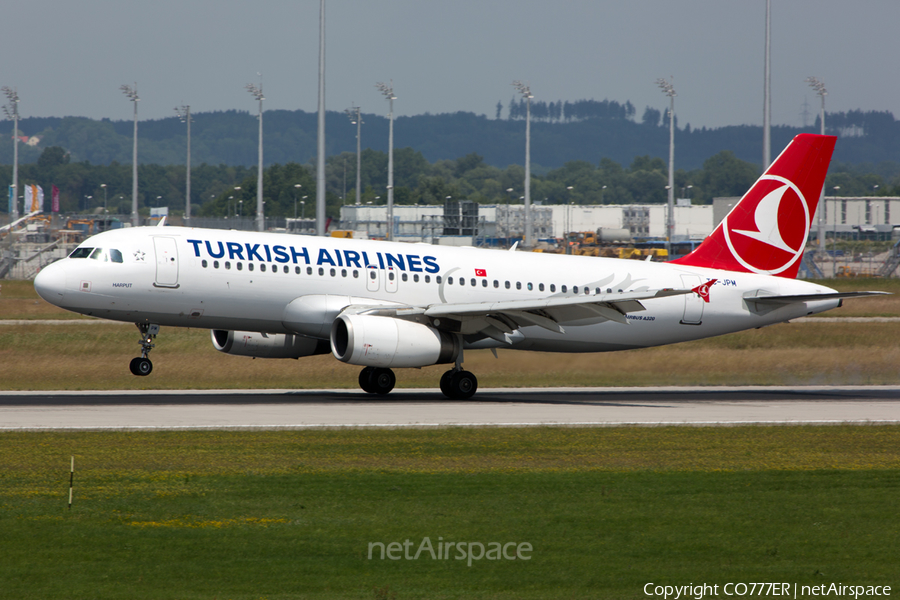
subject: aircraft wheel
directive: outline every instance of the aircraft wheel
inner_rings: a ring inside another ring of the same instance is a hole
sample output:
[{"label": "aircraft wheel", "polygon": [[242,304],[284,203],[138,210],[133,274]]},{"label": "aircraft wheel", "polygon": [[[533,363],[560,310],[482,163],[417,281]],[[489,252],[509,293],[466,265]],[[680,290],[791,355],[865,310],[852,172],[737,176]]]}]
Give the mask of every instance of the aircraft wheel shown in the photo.
[{"label": "aircraft wheel", "polygon": [[458,371],[452,377],[450,381],[449,388],[452,393],[452,398],[457,399],[468,399],[472,397],[477,390],[477,378],[471,372],[465,371]]},{"label": "aircraft wheel", "polygon": [[135,357],[130,364],[131,373],[137,376],[148,376],[152,371],[152,363],[149,359],[141,357]]},{"label": "aircraft wheel", "polygon": [[452,399],[453,397],[450,385],[454,372],[453,370],[447,370],[441,377],[439,386],[442,393],[447,397]]},{"label": "aircraft wheel", "polygon": [[372,367],[366,367],[360,372],[358,380],[360,388],[364,391],[368,393],[375,393],[375,389],[373,387],[371,383],[371,377],[376,368]]},{"label": "aircraft wheel", "polygon": [[381,395],[386,395],[394,388],[396,380],[394,373],[391,369],[383,368],[375,368],[369,378],[369,384],[372,388],[372,392]]}]

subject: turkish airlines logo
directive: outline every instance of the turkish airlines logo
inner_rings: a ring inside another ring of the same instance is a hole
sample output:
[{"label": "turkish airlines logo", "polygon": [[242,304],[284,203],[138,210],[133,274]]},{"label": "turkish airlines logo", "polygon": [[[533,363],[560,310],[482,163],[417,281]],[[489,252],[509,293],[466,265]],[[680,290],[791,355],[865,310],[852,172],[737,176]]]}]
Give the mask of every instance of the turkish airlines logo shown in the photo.
[{"label": "turkish airlines logo", "polygon": [[701,298],[703,299],[705,303],[710,303],[710,298],[709,293],[710,287],[716,283],[717,279],[712,279],[692,289],[691,291],[697,294]]},{"label": "turkish airlines logo", "polygon": [[725,220],[723,226],[726,242],[734,257],[739,263],[752,272],[775,275],[784,271],[796,262],[802,255],[809,232],[810,222],[809,205],[800,190],[793,182],[777,175],[764,175]]}]

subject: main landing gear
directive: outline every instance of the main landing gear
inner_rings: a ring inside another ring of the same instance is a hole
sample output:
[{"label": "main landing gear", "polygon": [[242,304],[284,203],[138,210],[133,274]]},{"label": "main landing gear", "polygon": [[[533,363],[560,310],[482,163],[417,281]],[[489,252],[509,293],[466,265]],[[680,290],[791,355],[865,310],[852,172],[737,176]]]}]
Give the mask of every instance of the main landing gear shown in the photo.
[{"label": "main landing gear", "polygon": [[[440,380],[440,389],[445,396],[450,399],[462,400],[470,398],[476,393],[478,384],[476,376],[472,373],[457,367],[444,373]],[[368,393],[382,395],[390,393],[395,386],[396,378],[392,370],[386,368],[366,367],[359,373],[359,384],[361,389]]]},{"label": "main landing gear", "polygon": [[443,374],[440,380],[440,388],[443,394],[451,399],[463,400],[471,398],[477,390],[478,383],[474,374],[468,371],[462,370],[459,365],[456,368],[449,370]]},{"label": "main landing gear", "polygon": [[152,371],[152,363],[147,356],[154,345],[151,341],[159,334],[159,325],[155,324],[137,323],[136,325],[141,333],[141,339],[139,342],[142,348],[140,357],[136,357],[130,361],[130,367],[131,373],[137,376],[148,376]]},{"label": "main landing gear", "polygon": [[396,382],[396,378],[392,370],[386,368],[366,367],[360,372],[359,379],[359,385],[365,392],[374,394],[385,395],[389,393],[394,387]]}]

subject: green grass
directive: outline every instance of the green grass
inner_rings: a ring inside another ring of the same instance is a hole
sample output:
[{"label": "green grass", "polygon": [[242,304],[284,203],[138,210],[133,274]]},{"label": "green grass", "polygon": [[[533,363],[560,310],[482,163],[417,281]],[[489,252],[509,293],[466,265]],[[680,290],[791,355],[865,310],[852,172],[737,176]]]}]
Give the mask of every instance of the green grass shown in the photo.
[{"label": "green grass", "polygon": [[[3,433],[0,439],[0,598],[378,598],[515,598],[639,598],[645,583],[784,581],[810,585],[834,582],[896,586],[900,554],[895,506],[900,480],[900,426],[840,427],[441,429],[437,430],[278,432],[89,432]],[[369,542],[420,542],[426,536],[434,542],[529,542],[534,548],[531,561],[499,561],[431,560],[367,559]],[[75,502],[71,513],[66,509],[69,455],[76,455]]]}]

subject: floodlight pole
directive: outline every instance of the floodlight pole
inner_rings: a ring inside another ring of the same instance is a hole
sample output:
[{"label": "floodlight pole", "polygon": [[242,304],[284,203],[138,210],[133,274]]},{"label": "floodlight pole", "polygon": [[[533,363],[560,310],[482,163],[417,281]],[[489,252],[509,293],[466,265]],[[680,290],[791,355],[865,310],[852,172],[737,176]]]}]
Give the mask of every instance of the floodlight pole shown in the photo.
[{"label": "floodlight pole", "polygon": [[133,143],[132,194],[132,225],[136,227],[140,224],[138,209],[138,166],[137,162],[138,150],[138,104],[139,99],[136,82],[134,86],[126,85],[119,86],[121,91],[134,103],[134,124]]},{"label": "floodlight pole", "polygon": [[191,214],[191,124],[190,105],[184,105],[175,109],[181,121],[186,123],[187,129],[187,147],[186,170],[186,199],[184,219],[186,225],[189,225]]},{"label": "floodlight pole", "polygon": [[393,193],[394,189],[393,178],[393,102],[396,98],[393,92],[392,79],[389,85],[379,82],[375,85],[389,101],[389,142],[388,165],[387,206],[387,225],[386,240],[393,241]]},{"label": "floodlight pole", "polygon": [[670,77],[670,81],[662,78],[657,79],[656,83],[670,99],[669,119],[670,123],[670,131],[667,198],[666,241],[666,245],[667,255],[671,257],[671,246],[674,235],[674,117],[674,98],[676,95],[673,85],[673,81],[674,77]]},{"label": "floodlight pole", "polygon": [[[13,133],[14,141],[14,161],[13,172],[12,195],[12,210],[10,214],[10,224],[17,220],[19,215],[18,204],[18,145],[19,141],[18,122],[19,118],[18,105],[19,99],[16,89],[5,86],[1,89],[7,97],[10,103],[3,107],[7,117],[14,121]],[[12,240],[11,229],[10,230],[10,240]]]},{"label": "floodlight pole", "polygon": [[356,196],[355,203],[358,207],[361,203],[361,126],[362,122],[360,108],[355,106],[350,109],[344,109],[353,124],[357,124],[357,133],[356,137],[357,143],[357,156],[356,179]]},{"label": "floodlight pole", "polygon": [[265,224],[263,198],[263,102],[265,99],[263,95],[262,84],[260,80],[260,85],[248,84],[244,87],[259,101],[259,110],[258,117],[259,123],[258,146],[258,166],[257,189],[257,230],[261,232],[265,230]]},{"label": "floodlight pole", "polygon": [[530,102],[533,97],[530,91],[530,87],[520,81],[516,80],[512,84],[516,89],[526,100],[526,137],[525,160],[524,203],[525,227],[524,246],[530,249],[533,245],[533,233],[531,207],[530,180]]},{"label": "floodlight pole", "polygon": [[767,170],[770,164],[771,140],[770,134],[771,126],[771,58],[770,51],[771,33],[771,0],[766,0],[765,48],[764,83],[764,104],[763,127],[763,173]]},{"label": "floodlight pole", "polygon": [[316,200],[316,236],[326,236],[326,197],[325,150],[325,25],[325,0],[320,0],[319,47],[318,110],[317,157]]},{"label": "floodlight pole", "polygon": [[[824,190],[824,184],[820,195],[817,225],[818,251],[823,254],[826,250],[825,243],[825,223],[824,214],[826,210]],[[820,130],[821,135],[825,135],[825,97],[827,93],[824,83],[812,75],[805,80],[821,99]]]}]

